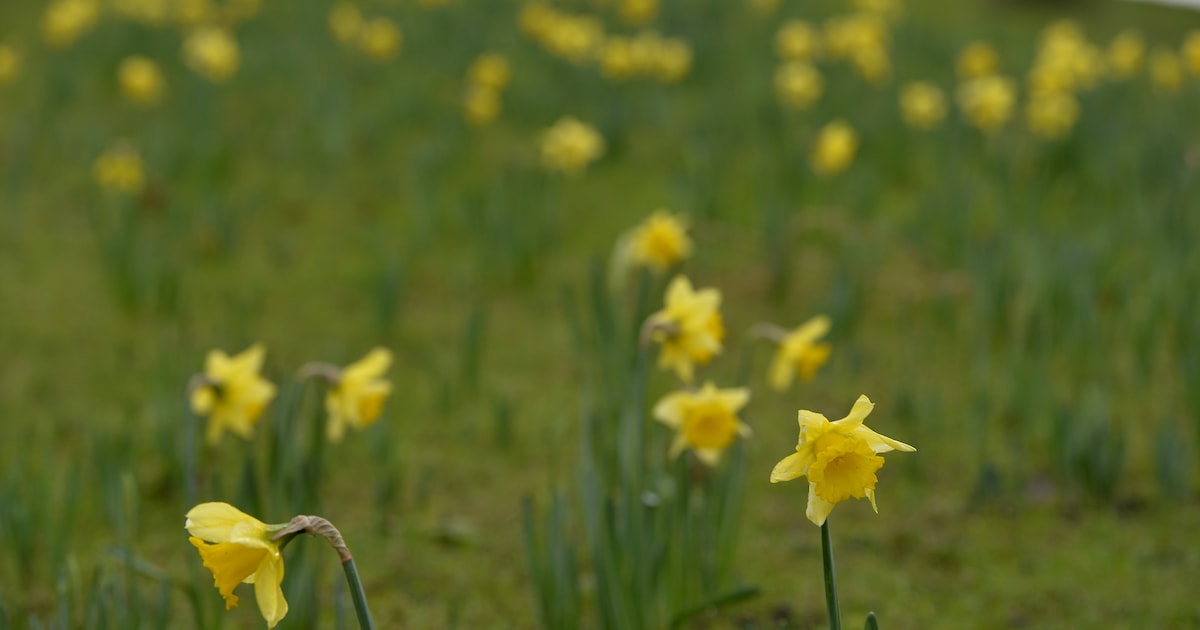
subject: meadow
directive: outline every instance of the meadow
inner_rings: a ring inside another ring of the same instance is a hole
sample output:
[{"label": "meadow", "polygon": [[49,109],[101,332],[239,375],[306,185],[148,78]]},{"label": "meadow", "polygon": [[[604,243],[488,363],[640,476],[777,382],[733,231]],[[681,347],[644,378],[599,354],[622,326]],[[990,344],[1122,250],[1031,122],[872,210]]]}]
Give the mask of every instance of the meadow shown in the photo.
[{"label": "meadow", "polygon": [[[796,450],[799,409],[841,418],[863,393],[874,402],[870,428],[917,448],[885,455],[876,502],[845,501],[830,515],[847,626],[874,610],[884,628],[1200,627],[1197,467],[1200,423],[1200,12],[1117,1],[661,0],[489,1],[58,0],[0,3],[0,628],[260,628],[266,615],[249,584],[231,611],[185,529],[185,514],[203,502],[227,502],[269,524],[315,514],[335,522],[353,553],[378,628],[825,628],[820,532],[807,515],[804,480],[772,484],[772,466]],[[355,627],[352,598],[325,542],[304,536],[284,548],[286,613],[276,628]],[[697,443],[662,401],[703,396],[709,381],[728,394],[728,441]],[[665,303],[683,276],[721,311],[694,330]],[[813,335],[787,356],[787,334],[811,322]],[[249,350],[254,369],[222,363]],[[671,346],[693,332],[706,348]]]}]

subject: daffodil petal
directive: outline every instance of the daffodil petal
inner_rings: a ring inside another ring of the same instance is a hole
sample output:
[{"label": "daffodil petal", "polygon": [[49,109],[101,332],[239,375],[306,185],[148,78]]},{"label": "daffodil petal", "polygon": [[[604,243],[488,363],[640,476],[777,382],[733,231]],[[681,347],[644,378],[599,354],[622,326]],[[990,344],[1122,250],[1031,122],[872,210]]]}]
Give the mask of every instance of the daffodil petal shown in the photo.
[{"label": "daffodil petal", "polygon": [[683,407],[690,395],[686,392],[674,392],[663,397],[655,406],[652,412],[654,418],[666,425],[673,428],[677,428],[682,424],[684,414]]},{"label": "daffodil petal", "polygon": [[842,431],[847,431],[860,426],[873,409],[874,405],[866,395],[861,395],[854,404],[848,415],[844,418],[833,423]]},{"label": "daffodil petal", "polygon": [[896,450],[904,452],[914,452],[916,449],[910,445],[880,434],[862,425],[861,425],[852,430],[852,435],[867,442],[870,447],[877,453],[888,452],[892,450]]},{"label": "daffodil petal", "polygon": [[273,628],[288,613],[288,605],[281,588],[281,583],[284,576],[284,567],[281,555],[275,554],[262,562],[254,576],[254,582],[256,599],[260,612],[268,624],[268,628]]},{"label": "daffodil petal", "polygon": [[773,483],[792,480],[805,475],[811,462],[811,456],[806,456],[806,453],[797,452],[786,457],[775,465],[771,473],[770,480]]},{"label": "daffodil petal", "polygon": [[823,525],[834,507],[835,504],[829,502],[823,499],[817,494],[814,483],[810,482],[808,502],[806,509],[806,516],[810,521],[819,526]]},{"label": "daffodil petal", "polygon": [[206,502],[193,507],[186,515],[185,529],[194,536],[211,543],[229,542],[232,538],[235,527],[246,522],[252,522],[266,527],[260,521],[242,512],[228,503],[220,502]]},{"label": "daffodil petal", "polygon": [[827,316],[823,315],[819,315],[812,318],[794,330],[789,336],[789,338],[795,338],[804,340],[807,345],[828,333],[831,327],[831,319]]}]

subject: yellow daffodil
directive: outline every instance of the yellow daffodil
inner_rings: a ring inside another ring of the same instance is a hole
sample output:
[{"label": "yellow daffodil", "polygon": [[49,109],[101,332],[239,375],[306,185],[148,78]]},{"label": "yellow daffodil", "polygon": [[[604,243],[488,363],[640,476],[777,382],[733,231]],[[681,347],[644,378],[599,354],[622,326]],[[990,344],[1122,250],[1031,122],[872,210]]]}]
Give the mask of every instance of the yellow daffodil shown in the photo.
[{"label": "yellow daffodil", "polygon": [[632,78],[638,69],[634,54],[632,42],[628,37],[613,36],[606,39],[599,52],[598,57],[601,73],[605,78],[614,81],[624,81]]},{"label": "yellow daffodil", "polygon": [[903,6],[900,0],[854,0],[853,5],[855,9],[865,13],[874,14],[893,22],[899,19],[903,14]]},{"label": "yellow daffodil", "polygon": [[1139,71],[1143,63],[1146,46],[1142,37],[1136,30],[1125,30],[1114,37],[1108,48],[1108,64],[1114,76],[1122,79],[1131,77]]},{"label": "yellow daffodil", "polygon": [[649,268],[657,272],[663,272],[690,256],[694,245],[687,234],[687,225],[683,218],[672,214],[663,209],[659,209],[631,231],[629,238],[629,262],[634,265]]},{"label": "yellow daffodil", "polygon": [[1164,48],[1158,48],[1150,55],[1148,68],[1151,81],[1155,88],[1162,92],[1175,93],[1181,89],[1185,78],[1183,66],[1179,58],[1171,50]]},{"label": "yellow daffodil", "polygon": [[827,21],[824,28],[824,49],[832,59],[852,59],[858,51],[871,48],[886,49],[890,36],[886,22],[878,15],[860,12],[851,15],[834,17]]},{"label": "yellow daffodil", "polygon": [[328,27],[335,40],[339,43],[347,46],[356,42],[360,36],[364,21],[362,13],[358,6],[349,2],[338,2],[332,6],[327,18]]},{"label": "yellow daffodil", "polygon": [[751,394],[747,388],[718,389],[710,381],[697,391],[686,390],[668,394],[655,405],[653,412],[655,418],[677,432],[669,451],[670,457],[675,458],[686,448],[692,450],[701,461],[710,466],[718,465],[723,452],[737,436],[748,437],[751,433],[750,428],[740,421],[737,414],[748,402]]},{"label": "yellow daffodil", "polygon": [[110,6],[115,14],[125,19],[136,22],[149,27],[161,27],[167,22],[170,16],[170,8],[165,0],[112,0]]},{"label": "yellow daffodil", "polygon": [[819,55],[821,47],[820,33],[810,23],[800,20],[789,20],[783,24],[777,32],[775,39],[775,49],[780,58],[787,61],[812,61]]},{"label": "yellow daffodil", "polygon": [[661,345],[658,363],[659,369],[671,369],[685,382],[690,383],[693,378],[695,365],[708,363],[714,356],[722,351],[724,328],[720,312],[721,293],[713,287],[695,292],[690,281],[683,275],[675,277],[667,287],[664,308],[649,317],[646,324],[649,338]]},{"label": "yellow daffodil", "polygon": [[1200,77],[1200,30],[1193,30],[1188,33],[1183,42],[1181,49],[1181,54],[1182,60],[1192,75]]},{"label": "yellow daffodil", "polygon": [[210,416],[205,440],[211,445],[215,445],[227,429],[244,438],[250,437],[254,425],[276,393],[276,387],[260,375],[266,349],[260,344],[255,344],[238,355],[230,357],[220,350],[211,350],[206,357],[204,373],[196,377],[191,388],[191,408],[197,414]]},{"label": "yellow daffodil", "polygon": [[226,81],[235,74],[240,64],[240,52],[237,42],[228,31],[217,27],[201,27],[189,34],[184,42],[185,62],[192,70],[212,82],[219,83]]},{"label": "yellow daffodil", "polygon": [[823,90],[824,81],[819,71],[809,63],[802,61],[788,61],[777,67],[774,76],[774,83],[776,95],[779,101],[788,108],[799,110],[807,109],[819,98]]},{"label": "yellow daffodil", "polygon": [[676,83],[685,78],[690,71],[692,64],[693,54],[690,45],[683,40],[676,38],[666,38],[661,40],[660,44],[654,51],[649,69],[650,73],[662,83]]},{"label": "yellow daffodil", "polygon": [[212,572],[215,586],[225,600],[227,611],[237,606],[239,597],[232,592],[241,583],[253,583],[258,607],[269,628],[274,628],[289,610],[281,588],[284,577],[284,565],[278,542],[272,540],[272,534],[286,525],[268,525],[226,503],[210,502],[195,506],[186,515],[185,529],[191,534],[189,541],[199,552],[204,566]]},{"label": "yellow daffodil", "polygon": [[93,165],[93,176],[98,185],[106,190],[121,194],[132,195],[140,193],[145,185],[145,176],[142,159],[136,148],[127,142],[121,141],[116,143],[97,158]]},{"label": "yellow daffodil", "polygon": [[571,174],[578,174],[589,164],[597,159],[603,154],[605,147],[604,139],[593,127],[572,117],[563,117],[542,135],[541,150],[542,163],[548,169]]},{"label": "yellow daffodil", "polygon": [[620,0],[618,7],[618,11],[623,21],[634,26],[639,26],[647,23],[653,20],[657,16],[659,9],[659,0]]},{"label": "yellow daffodil", "polygon": [[945,96],[941,89],[931,83],[924,81],[916,81],[906,85],[901,93],[900,102],[902,116],[906,124],[916,129],[930,129],[940,123],[945,117],[947,108]]},{"label": "yellow daffodil", "polygon": [[580,65],[593,60],[605,40],[605,34],[603,23],[595,17],[552,12],[551,17],[540,34],[539,43],[552,54],[575,64]]},{"label": "yellow daffodil", "polygon": [[482,86],[472,85],[466,91],[462,104],[464,117],[471,125],[482,126],[487,125],[496,119],[501,109],[501,102],[499,94],[496,90]]},{"label": "yellow daffodil", "polygon": [[332,442],[341,442],[347,426],[360,430],[368,428],[380,417],[384,403],[392,390],[392,385],[382,377],[392,363],[392,353],[384,348],[374,348],[362,359],[345,367],[332,380],[325,399],[325,406],[328,414],[327,437]]},{"label": "yellow daffodil", "polygon": [[0,86],[9,84],[17,77],[20,72],[21,62],[21,57],[19,52],[12,46],[5,44],[0,44]]},{"label": "yellow daffodil", "polygon": [[194,28],[215,22],[216,10],[211,0],[175,0],[175,7],[176,19],[178,23],[186,28]]},{"label": "yellow daffodil", "polygon": [[1016,100],[1016,89],[1013,80],[995,75],[970,80],[959,85],[957,96],[960,106],[970,123],[985,132],[992,132],[1003,126],[1010,119]]},{"label": "yellow daffodil", "polygon": [[384,61],[394,57],[402,43],[403,37],[399,28],[389,19],[385,17],[376,17],[363,23],[359,35],[359,46],[363,53],[373,60]]},{"label": "yellow daffodil", "polygon": [[1052,92],[1036,92],[1031,95],[1026,110],[1026,118],[1029,129],[1039,136],[1050,139],[1062,138],[1071,130],[1079,116],[1079,106],[1075,97],[1067,92]]},{"label": "yellow daffodil", "polygon": [[99,3],[95,0],[56,0],[47,7],[42,20],[42,34],[45,42],[54,48],[67,48],[93,27],[100,13]]},{"label": "yellow daffodil", "polygon": [[511,79],[511,67],[506,57],[497,53],[484,53],[477,57],[472,63],[468,71],[468,79],[477,86],[497,91],[504,90],[508,85]]},{"label": "yellow daffodil", "polygon": [[969,44],[959,53],[956,64],[956,70],[959,77],[966,80],[977,79],[994,75],[999,70],[999,56],[994,47],[985,42],[977,41]]},{"label": "yellow daffodil", "polygon": [[121,91],[128,100],[138,105],[154,105],[160,102],[166,90],[166,82],[157,64],[152,60],[142,56],[134,55],[123,60],[118,68],[118,81]]},{"label": "yellow daffodil", "polygon": [[850,57],[852,67],[861,78],[875,85],[882,85],[890,78],[892,70],[891,61],[885,48],[881,45],[871,45],[857,48]]},{"label": "yellow daffodil", "polygon": [[809,481],[809,493],[806,514],[810,521],[819,526],[823,524],[836,504],[851,498],[868,498],[876,512],[875,489],[877,481],[876,473],[885,463],[880,454],[894,450],[913,452],[916,448],[872,431],[862,423],[875,406],[866,396],[861,395],[845,418],[831,423],[824,415],[805,410],[798,411],[799,437],[795,453],[786,457],[775,466],[770,477],[772,483],[807,477]]},{"label": "yellow daffodil", "polygon": [[847,169],[853,161],[858,145],[857,135],[852,127],[843,120],[835,120],[825,126],[819,131],[810,156],[810,162],[814,172],[824,177],[835,175]]},{"label": "yellow daffodil", "polygon": [[811,380],[819,368],[826,363],[831,353],[831,344],[817,341],[827,334],[831,326],[830,318],[823,315],[811,319],[784,336],[775,355],[770,368],[769,377],[771,386],[778,391],[786,390],[798,374],[803,381]]}]

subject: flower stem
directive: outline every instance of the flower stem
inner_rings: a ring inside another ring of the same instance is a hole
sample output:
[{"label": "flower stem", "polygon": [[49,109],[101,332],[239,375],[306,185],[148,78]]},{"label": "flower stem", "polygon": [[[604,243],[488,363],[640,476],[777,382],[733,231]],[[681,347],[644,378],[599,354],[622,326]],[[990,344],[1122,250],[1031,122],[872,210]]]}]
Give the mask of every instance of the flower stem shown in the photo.
[{"label": "flower stem", "polygon": [[840,612],[836,588],[835,574],[829,523],[827,519],[821,526],[822,554],[824,569],[824,579],[830,630],[841,630]]},{"label": "flower stem", "polygon": [[371,618],[363,588],[353,558],[349,558],[342,562],[359,624],[360,630],[373,630],[374,626]]}]

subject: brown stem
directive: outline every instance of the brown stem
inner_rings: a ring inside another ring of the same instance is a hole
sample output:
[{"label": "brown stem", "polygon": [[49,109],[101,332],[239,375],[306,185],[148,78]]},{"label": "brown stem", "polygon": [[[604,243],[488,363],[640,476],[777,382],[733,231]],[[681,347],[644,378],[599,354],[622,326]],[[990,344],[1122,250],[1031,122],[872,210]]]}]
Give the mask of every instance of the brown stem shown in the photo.
[{"label": "brown stem", "polygon": [[340,533],[334,525],[326,519],[316,516],[299,515],[295,517],[284,527],[272,536],[272,540],[281,541],[285,543],[293,537],[301,533],[305,533],[324,538],[338,554],[342,563],[352,560],[352,555],[345,543]]}]

